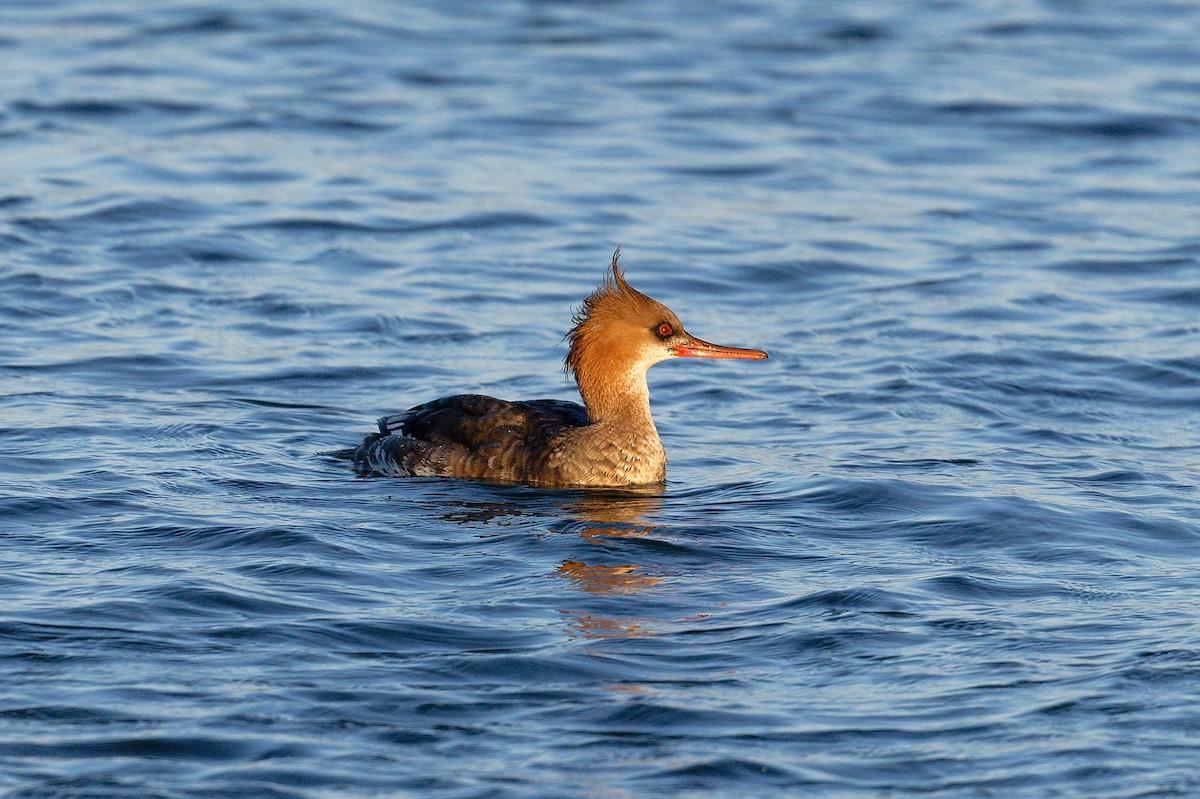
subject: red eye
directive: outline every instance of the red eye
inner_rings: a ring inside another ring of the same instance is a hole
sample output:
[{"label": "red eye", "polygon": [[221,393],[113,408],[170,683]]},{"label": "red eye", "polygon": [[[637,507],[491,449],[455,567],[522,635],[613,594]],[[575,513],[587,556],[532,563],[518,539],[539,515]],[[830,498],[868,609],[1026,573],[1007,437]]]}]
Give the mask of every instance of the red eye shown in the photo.
[{"label": "red eye", "polygon": [[673,335],[673,327],[668,323],[663,322],[657,329],[658,334],[663,338],[668,338]]}]

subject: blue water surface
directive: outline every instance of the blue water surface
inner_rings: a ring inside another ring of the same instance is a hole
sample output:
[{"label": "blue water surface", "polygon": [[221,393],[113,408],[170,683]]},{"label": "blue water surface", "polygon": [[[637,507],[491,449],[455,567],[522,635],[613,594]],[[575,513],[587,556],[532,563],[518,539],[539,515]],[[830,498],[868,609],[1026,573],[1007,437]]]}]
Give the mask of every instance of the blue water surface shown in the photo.
[{"label": "blue water surface", "polygon": [[[66,2],[0,3],[0,758],[0,795],[7,797],[1190,797],[1200,792],[1200,8],[1192,2],[604,2]],[[360,479],[325,452],[357,443],[379,416],[447,393],[576,398],[560,366],[572,309],[596,285],[618,243],[633,285],[670,305],[699,337],[771,351],[769,362],[670,362],[650,372],[655,414],[672,464],[664,490],[637,493],[554,491],[443,480]]]}]

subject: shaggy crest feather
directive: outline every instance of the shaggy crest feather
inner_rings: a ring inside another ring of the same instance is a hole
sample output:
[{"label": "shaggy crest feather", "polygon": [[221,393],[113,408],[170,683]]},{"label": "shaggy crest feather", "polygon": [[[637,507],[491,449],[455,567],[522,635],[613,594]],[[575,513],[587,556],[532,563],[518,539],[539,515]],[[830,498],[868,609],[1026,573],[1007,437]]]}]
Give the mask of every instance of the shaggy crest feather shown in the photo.
[{"label": "shaggy crest feather", "polygon": [[564,336],[569,344],[569,350],[564,362],[564,369],[578,380],[579,364],[594,336],[595,319],[606,316],[618,316],[623,312],[639,304],[649,303],[657,305],[655,301],[631,287],[625,279],[619,263],[620,251],[619,246],[614,252],[611,264],[611,274],[606,274],[603,283],[587,297],[573,315],[572,320],[574,327]]}]

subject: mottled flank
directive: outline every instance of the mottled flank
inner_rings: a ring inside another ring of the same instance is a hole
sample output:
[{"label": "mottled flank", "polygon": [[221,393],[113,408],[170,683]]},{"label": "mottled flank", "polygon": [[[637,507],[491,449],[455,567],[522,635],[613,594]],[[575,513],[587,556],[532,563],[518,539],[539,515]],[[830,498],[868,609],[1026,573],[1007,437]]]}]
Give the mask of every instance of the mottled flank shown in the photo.
[{"label": "mottled flank", "polygon": [[480,480],[489,479],[533,483],[546,482],[539,477],[549,474],[548,465],[556,441],[565,433],[589,424],[586,410],[580,404],[557,400],[510,402],[482,395],[457,395],[436,400],[379,420],[379,432],[368,435],[352,457],[359,472],[382,475],[430,477],[451,476]]}]

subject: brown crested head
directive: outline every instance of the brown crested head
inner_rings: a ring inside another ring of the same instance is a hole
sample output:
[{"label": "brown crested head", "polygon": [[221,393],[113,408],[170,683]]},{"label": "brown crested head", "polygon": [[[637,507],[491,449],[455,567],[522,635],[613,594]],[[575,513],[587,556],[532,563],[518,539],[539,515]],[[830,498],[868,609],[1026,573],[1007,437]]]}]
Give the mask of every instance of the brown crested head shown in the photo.
[{"label": "brown crested head", "polygon": [[574,328],[565,336],[570,345],[564,366],[579,382],[581,373],[593,367],[609,373],[642,370],[673,355],[669,344],[684,332],[677,316],[665,306],[631,287],[626,280],[619,264],[620,248],[614,252],[611,268],[602,285],[586,298],[573,317]]},{"label": "brown crested head", "polygon": [[651,365],[675,357],[760,360],[768,358],[764,351],[715,345],[688,334],[675,314],[665,306],[632,288],[626,281],[619,265],[619,248],[613,255],[610,275],[584,302],[573,318],[574,326],[566,337],[570,345],[564,368],[574,376],[592,420],[629,410],[631,397],[640,397],[648,413],[648,398],[645,375]]}]

